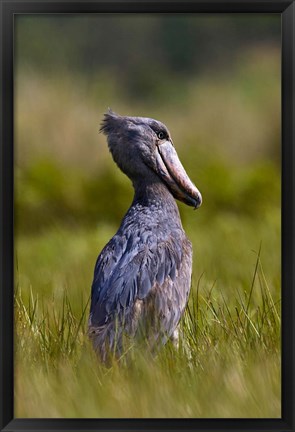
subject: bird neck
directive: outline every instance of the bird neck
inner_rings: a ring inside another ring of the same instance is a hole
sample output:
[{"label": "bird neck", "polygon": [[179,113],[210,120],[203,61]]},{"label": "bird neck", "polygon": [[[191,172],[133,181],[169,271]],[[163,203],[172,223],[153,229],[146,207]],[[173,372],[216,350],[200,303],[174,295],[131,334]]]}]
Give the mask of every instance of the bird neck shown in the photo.
[{"label": "bird neck", "polygon": [[180,220],[179,210],[174,198],[168,189],[165,184],[156,178],[157,179],[150,179],[152,180],[147,182],[145,178],[144,182],[140,180],[133,182],[135,193],[132,205],[133,206],[149,207],[152,210],[161,210],[162,214],[165,213],[176,221]]}]

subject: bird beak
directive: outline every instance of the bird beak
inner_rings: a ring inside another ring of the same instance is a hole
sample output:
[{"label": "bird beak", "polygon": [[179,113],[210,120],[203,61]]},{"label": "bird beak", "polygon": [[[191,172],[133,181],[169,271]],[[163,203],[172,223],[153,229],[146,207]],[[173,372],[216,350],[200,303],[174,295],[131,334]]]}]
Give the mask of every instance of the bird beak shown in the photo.
[{"label": "bird beak", "polygon": [[167,140],[163,143],[159,145],[156,155],[157,167],[158,174],[161,176],[174,197],[190,206],[192,206],[196,209],[202,204],[202,197],[199,191],[189,178],[177,155],[176,151],[171,142]]}]

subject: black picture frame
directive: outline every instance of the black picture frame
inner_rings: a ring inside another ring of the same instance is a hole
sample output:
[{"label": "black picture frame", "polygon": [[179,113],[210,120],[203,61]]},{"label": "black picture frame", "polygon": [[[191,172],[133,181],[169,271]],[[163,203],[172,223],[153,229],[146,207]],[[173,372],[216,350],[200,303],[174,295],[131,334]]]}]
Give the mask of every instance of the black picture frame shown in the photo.
[{"label": "black picture frame", "polygon": [[[149,431],[180,430],[184,431],[201,430],[235,430],[268,431],[273,430],[294,431],[294,363],[295,359],[294,328],[294,212],[295,170],[294,155],[295,121],[295,2],[282,0],[249,0],[245,1],[233,0],[192,0],[184,1],[154,0],[62,1],[16,1],[0,0],[1,38],[1,115],[0,119],[1,143],[1,172],[0,193],[1,197],[0,266],[1,289],[0,308],[0,427],[1,431],[70,431],[81,430],[85,432],[94,430],[105,431]],[[282,27],[282,243],[282,419],[14,419],[13,344],[13,313],[14,255],[13,220],[14,211],[13,186],[13,167],[14,163],[13,138],[13,54],[14,16],[18,14],[39,13],[103,13],[101,12],[156,13],[179,13],[281,13]]]}]

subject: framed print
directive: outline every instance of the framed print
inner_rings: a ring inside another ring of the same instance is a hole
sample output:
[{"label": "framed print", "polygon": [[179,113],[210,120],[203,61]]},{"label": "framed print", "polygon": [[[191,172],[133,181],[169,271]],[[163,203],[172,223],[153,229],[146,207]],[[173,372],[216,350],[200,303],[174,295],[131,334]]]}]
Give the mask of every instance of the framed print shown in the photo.
[{"label": "framed print", "polygon": [[1,385],[0,424],[3,431],[81,430],[85,431],[236,430],[294,430],[294,146],[294,112],[295,6],[293,1],[107,1],[1,1],[1,303],[0,353]]}]

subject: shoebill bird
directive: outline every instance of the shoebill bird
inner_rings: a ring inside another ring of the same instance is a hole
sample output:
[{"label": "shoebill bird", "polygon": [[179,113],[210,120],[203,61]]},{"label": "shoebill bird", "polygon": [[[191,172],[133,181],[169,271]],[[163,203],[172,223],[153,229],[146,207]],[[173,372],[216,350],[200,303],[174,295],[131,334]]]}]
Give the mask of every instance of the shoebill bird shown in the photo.
[{"label": "shoebill bird", "polygon": [[134,199],[117,232],[101,252],[96,262],[92,287],[89,323],[89,334],[95,349],[102,361],[107,361],[111,353],[118,357],[124,352],[124,340],[144,339],[152,350],[166,343],[168,339],[176,336],[178,324],[186,306],[190,290],[192,267],[192,246],[183,229],[175,198],[196,209],[201,205],[202,199],[200,192],[188,177],[178,157],[169,131],[163,123],[150,118],[121,116],[109,111],[105,116],[100,130],[107,136],[108,146],[114,160],[118,166],[131,180],[134,188]]}]

